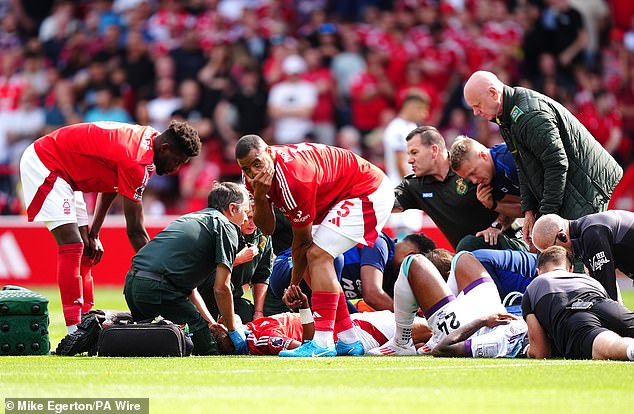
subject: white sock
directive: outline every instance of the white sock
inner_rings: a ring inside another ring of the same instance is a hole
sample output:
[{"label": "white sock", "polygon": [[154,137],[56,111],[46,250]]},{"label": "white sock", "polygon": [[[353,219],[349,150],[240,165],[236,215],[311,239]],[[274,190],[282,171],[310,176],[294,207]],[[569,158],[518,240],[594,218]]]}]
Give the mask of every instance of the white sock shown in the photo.
[{"label": "white sock", "polygon": [[315,331],[314,337],[313,339],[317,345],[318,345],[323,348],[331,347],[334,346],[333,333],[332,331]]},{"label": "white sock", "polygon": [[359,340],[359,338],[354,328],[351,328],[346,330],[338,333],[338,339],[347,344],[350,344],[355,342]]},{"label": "white sock", "polygon": [[397,343],[403,345],[409,343],[411,338],[413,324],[418,305],[415,297],[407,279],[400,273],[394,286],[394,309],[396,329],[395,332],[395,339]]},{"label": "white sock", "polygon": [[627,357],[630,361],[634,361],[634,343],[632,343],[627,347],[626,352]]},{"label": "white sock", "polygon": [[76,324],[68,326],[67,327],[67,332],[69,335],[73,333],[78,329]]}]

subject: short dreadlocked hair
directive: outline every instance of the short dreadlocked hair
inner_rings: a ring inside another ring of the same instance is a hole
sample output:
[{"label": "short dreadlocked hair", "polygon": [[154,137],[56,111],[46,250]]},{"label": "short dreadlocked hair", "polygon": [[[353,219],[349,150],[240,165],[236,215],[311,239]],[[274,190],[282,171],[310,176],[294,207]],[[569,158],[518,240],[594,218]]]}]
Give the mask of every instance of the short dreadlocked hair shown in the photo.
[{"label": "short dreadlocked hair", "polygon": [[195,157],[200,153],[201,147],[201,143],[199,135],[195,129],[185,122],[181,122],[173,120],[163,134],[169,144],[181,151],[185,155],[189,157]]}]

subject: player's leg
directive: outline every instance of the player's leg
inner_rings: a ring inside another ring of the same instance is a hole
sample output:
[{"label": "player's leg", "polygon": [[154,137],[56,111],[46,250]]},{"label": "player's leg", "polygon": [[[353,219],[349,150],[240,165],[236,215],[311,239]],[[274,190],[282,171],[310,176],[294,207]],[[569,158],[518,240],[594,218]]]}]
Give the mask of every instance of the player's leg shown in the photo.
[{"label": "player's leg", "polygon": [[383,346],[369,352],[372,355],[414,355],[415,351],[412,336],[415,314],[419,306],[424,310],[427,318],[448,302],[455,298],[438,271],[428,259],[421,255],[408,256],[403,263],[394,290],[394,303],[396,328],[394,337]]},{"label": "player's leg", "polygon": [[[384,177],[383,181],[377,190],[367,196],[344,201],[338,204],[326,217],[322,225],[326,231],[322,233],[318,229],[319,236],[332,232],[340,234],[340,244],[334,249],[330,248],[330,253],[336,257],[358,244],[367,245],[373,245],[386,222],[389,219],[394,201],[394,194],[392,186],[388,178]],[[364,353],[363,345],[354,328],[350,317],[346,299],[342,291],[339,296],[336,319],[336,326],[338,333],[337,349],[338,355],[360,355]],[[323,245],[324,239],[317,238],[316,244]]]},{"label": "player's leg", "polygon": [[590,312],[599,318],[601,327],[606,329],[597,335],[592,342],[592,359],[634,360],[634,313],[616,301],[608,300],[596,302]]},{"label": "player's leg", "polygon": [[20,162],[20,172],[23,189],[23,195],[29,221],[43,221],[56,240],[58,247],[57,274],[65,320],[69,333],[74,332],[76,324],[80,322],[83,299],[83,288],[80,273],[80,264],[84,246],[78,229],[74,193],[69,184],[54,173],[50,172],[42,163],[31,144],[24,152]]},{"label": "player's leg", "polygon": [[[57,279],[60,292],[63,311],[68,333],[72,333],[76,329],[75,325],[79,323],[81,319],[83,300],[83,282],[80,274],[81,262],[84,246],[76,223],[68,223],[54,227],[50,229],[58,245],[57,275]],[[47,222],[47,226],[55,226],[54,222]]]},{"label": "player's leg", "polygon": [[418,304],[407,278],[408,271],[403,269],[409,266],[414,256],[410,256],[405,260],[394,286],[394,309],[395,329],[394,336],[384,344],[367,352],[368,355],[379,356],[410,356],[416,354],[412,337],[413,326],[416,312],[418,309]]},{"label": "player's leg", "polygon": [[[315,326],[315,333],[312,340],[295,349],[282,351],[279,355],[283,357],[306,357],[336,356],[336,352],[333,335],[341,287],[338,282],[334,265],[334,256],[314,243],[307,251],[307,262],[308,266],[307,273],[311,275],[310,280],[312,291],[312,308]],[[340,235],[334,234],[334,240],[338,239]]]},{"label": "player's leg", "polygon": [[622,337],[619,335],[612,331],[606,330],[597,335],[594,340],[592,346],[592,359],[601,360],[634,360],[634,338]]},{"label": "player's leg", "polygon": [[473,283],[483,279],[493,282],[492,278],[488,273],[483,265],[479,262],[477,258],[470,253],[465,253],[456,256],[454,263],[454,272],[459,293],[463,291],[468,287],[473,285]]},{"label": "player's leg", "polygon": [[82,193],[78,191],[74,191],[76,208],[77,220],[80,234],[84,244],[84,249],[80,265],[80,275],[82,280],[83,292],[83,297],[82,314],[90,311],[94,305],[94,284],[91,269],[92,269],[91,252],[89,247],[88,234],[89,230],[88,225],[88,216],[85,202]]},{"label": "player's leg", "polygon": [[[308,271],[311,276],[312,300],[312,306],[315,323],[315,330],[314,341],[321,347],[327,349],[334,349],[333,331],[337,321],[341,324],[342,312],[337,309],[340,302],[340,297],[343,293],[337,279],[334,264],[334,258],[327,252],[315,244],[307,252],[308,260]],[[347,313],[347,306],[344,305],[344,309]]]}]

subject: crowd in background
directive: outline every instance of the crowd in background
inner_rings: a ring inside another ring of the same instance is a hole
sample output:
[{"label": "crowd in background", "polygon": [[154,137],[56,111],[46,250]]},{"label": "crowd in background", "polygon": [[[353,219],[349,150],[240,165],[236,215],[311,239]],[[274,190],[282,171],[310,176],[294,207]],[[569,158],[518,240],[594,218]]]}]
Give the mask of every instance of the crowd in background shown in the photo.
[{"label": "crowd in background", "polygon": [[634,159],[634,2],[627,0],[131,0],[0,0],[0,214],[21,214],[17,165],[23,150],[38,137],[62,126],[79,122],[106,121],[133,122],[164,130],[171,119],[185,120],[197,129],[204,143],[202,153],[177,177],[152,177],[144,198],[146,214],[182,213],[204,207],[212,180],[240,180],[240,171],[233,156],[235,143],[242,134],[254,133],[280,145],[308,140],[353,149],[374,163],[383,166],[382,130],[396,115],[405,96],[422,93],[430,102],[430,112],[422,123],[438,127],[449,145],[457,135],[467,134],[489,147],[501,141],[496,124],[475,118],[461,96],[465,79],[479,68],[496,73],[505,84],[530,87],[558,100],[574,113],[601,144],[626,168]]}]

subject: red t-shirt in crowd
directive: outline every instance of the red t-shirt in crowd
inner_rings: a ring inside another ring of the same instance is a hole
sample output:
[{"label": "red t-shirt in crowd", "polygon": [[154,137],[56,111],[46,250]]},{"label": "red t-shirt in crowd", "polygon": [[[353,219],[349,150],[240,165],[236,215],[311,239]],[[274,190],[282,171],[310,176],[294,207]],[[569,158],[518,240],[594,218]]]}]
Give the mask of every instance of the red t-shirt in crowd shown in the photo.
[{"label": "red t-shirt in crowd", "polygon": [[[320,144],[304,143],[281,146],[273,146],[269,147],[276,157],[275,175],[268,194],[271,200],[290,220],[293,227],[303,227],[310,223],[319,224],[336,203],[341,201],[368,195],[377,190],[385,176],[379,168],[348,150]],[[252,187],[247,183],[248,190],[252,192]]]},{"label": "red t-shirt in crowd", "polygon": [[87,192],[117,192],[123,196],[136,201],[140,201],[148,180],[155,168],[153,161],[154,154],[153,145],[154,137],[160,133],[151,127],[114,122],[97,122],[93,123],[82,123],[60,128],[38,139],[33,146],[42,163],[52,172],[56,173],[70,184],[73,190]]},{"label": "red t-shirt in crowd", "polygon": [[[354,77],[351,83],[351,106],[353,122],[354,126],[363,131],[369,131],[379,126],[382,112],[389,107],[389,101],[383,94],[378,91],[379,86],[379,82],[375,77],[365,71]],[[365,97],[370,94],[372,97]]]}]

